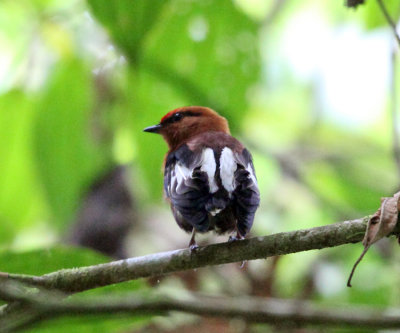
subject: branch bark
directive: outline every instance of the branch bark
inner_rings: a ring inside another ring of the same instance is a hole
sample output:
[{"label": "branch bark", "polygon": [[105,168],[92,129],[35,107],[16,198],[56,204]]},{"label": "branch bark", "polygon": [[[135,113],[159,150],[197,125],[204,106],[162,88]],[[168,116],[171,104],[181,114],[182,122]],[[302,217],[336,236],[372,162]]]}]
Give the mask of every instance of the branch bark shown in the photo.
[{"label": "branch bark", "polygon": [[383,1],[384,0],[376,0],[382,13],[393,32],[394,38],[396,39],[397,43],[399,46],[400,48],[400,37],[397,31],[396,22],[395,24],[392,18],[391,18],[389,13]]},{"label": "branch bark", "polygon": [[381,11],[393,32],[395,38],[397,42],[399,47],[400,47],[400,37],[398,33],[397,32],[397,28],[395,23],[391,17],[383,1],[384,0],[376,0],[379,6]]},{"label": "branch bark", "polygon": [[228,318],[240,318],[253,323],[284,323],[297,326],[313,325],[340,326],[378,328],[400,328],[400,318],[396,315],[387,315],[382,311],[370,308],[355,308],[347,307],[343,310],[328,308],[322,310],[320,305],[304,301],[300,302],[274,299],[264,299],[253,297],[218,297],[191,295],[190,299],[174,299],[169,297],[158,300],[143,300],[131,298],[118,300],[112,302],[106,301],[94,303],[67,304],[59,305],[52,304],[52,308],[46,307],[50,316],[55,309],[56,315],[77,314],[85,313],[90,314],[129,313],[134,314],[165,314],[171,311],[178,311],[197,315]]},{"label": "branch bark", "polygon": [[337,246],[349,243],[355,243],[361,241],[365,232],[368,217],[319,227],[276,234],[231,242],[215,244],[200,247],[192,253],[189,249],[183,249],[121,260],[103,264],[73,269],[62,270],[41,276],[35,276],[3,273],[0,277],[50,289],[57,289],[64,292],[72,293],[136,279],[162,275],[175,272],[199,268],[207,266],[218,265],[257,259],[264,259],[272,256],[283,255],[298,252]]},{"label": "branch bark", "polygon": [[69,315],[110,314],[151,315],[167,315],[170,311],[175,311],[211,317],[232,318],[239,318],[251,323],[269,323],[287,326],[305,326],[314,325],[367,328],[400,328],[399,309],[384,310],[368,307],[352,307],[346,306],[346,309],[324,307],[316,303],[305,301],[274,299],[268,299],[256,297],[240,297],[210,296],[191,292],[183,297],[174,297],[162,295],[155,297],[141,297],[136,294],[127,295],[123,298],[117,297],[92,297],[84,300],[80,299],[63,300],[58,293],[43,291],[39,294],[28,294],[22,292],[12,284],[6,283],[0,285],[0,294],[19,303],[22,309],[12,321],[7,317],[0,318],[0,332],[5,332],[24,327],[28,327],[36,322]]}]

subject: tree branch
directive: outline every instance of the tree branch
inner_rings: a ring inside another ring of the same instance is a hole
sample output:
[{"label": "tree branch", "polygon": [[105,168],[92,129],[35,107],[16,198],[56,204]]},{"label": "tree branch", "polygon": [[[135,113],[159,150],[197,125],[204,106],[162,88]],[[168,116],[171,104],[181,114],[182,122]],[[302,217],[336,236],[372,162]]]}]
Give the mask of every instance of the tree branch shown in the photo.
[{"label": "tree branch", "polygon": [[397,32],[396,25],[390,16],[384,3],[383,0],[376,0],[385,18],[392,30],[394,34],[394,36],[400,48],[400,37],[398,33]]},{"label": "tree branch", "polygon": [[257,259],[264,259],[272,256],[281,255],[310,250],[338,246],[343,244],[359,242],[363,239],[368,217],[319,227],[276,234],[231,242],[215,244],[200,247],[192,253],[189,249],[184,249],[126,259],[103,264],[73,269],[62,270],[41,276],[37,276],[14,274],[6,274],[7,279],[21,282],[50,289],[57,289],[64,292],[78,292],[90,289],[140,278],[149,277],[198,268]]},{"label": "tree branch", "polygon": [[19,319],[25,320],[17,322],[13,320],[10,326],[9,317],[0,318],[0,332],[6,332],[5,327],[13,329],[30,326],[38,320],[45,320],[68,315],[109,314],[152,315],[166,315],[171,311],[176,311],[205,316],[227,318],[240,318],[252,323],[270,323],[291,326],[321,325],[328,326],[378,328],[400,328],[400,317],[396,314],[400,311],[390,311],[393,315],[384,314],[389,310],[384,311],[369,307],[365,307],[327,308],[312,302],[275,299],[268,299],[256,297],[240,297],[210,296],[194,293],[187,294],[183,297],[160,296],[154,297],[142,297],[136,294],[130,294],[123,297],[91,297],[84,300],[80,299],[72,299],[66,300],[60,299],[57,293],[43,291],[39,294],[33,294],[21,293],[13,284],[5,283],[0,286],[0,293],[20,303],[23,308],[19,313]]},{"label": "tree branch", "polygon": [[392,145],[394,161],[395,161],[397,169],[399,183],[400,181],[400,138],[398,122],[397,105],[397,93],[396,70],[396,50],[393,48],[391,56],[391,61],[390,68],[391,66],[390,75],[390,97],[391,95],[390,111],[392,126]]}]

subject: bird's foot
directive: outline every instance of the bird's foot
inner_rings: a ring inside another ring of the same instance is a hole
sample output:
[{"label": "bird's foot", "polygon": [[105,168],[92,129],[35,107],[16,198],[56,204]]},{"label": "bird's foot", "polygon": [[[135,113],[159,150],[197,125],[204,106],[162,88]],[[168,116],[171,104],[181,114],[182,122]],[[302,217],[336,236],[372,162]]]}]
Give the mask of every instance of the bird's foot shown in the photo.
[{"label": "bird's foot", "polygon": [[246,263],[247,263],[247,260],[246,260],[242,261],[242,262],[240,266],[240,269],[243,269],[244,268]]},{"label": "bird's foot", "polygon": [[196,242],[195,239],[195,229],[193,228],[192,234],[189,244],[189,248],[191,252],[192,253],[196,251],[199,247]]},{"label": "bird's foot", "polygon": [[232,242],[240,240],[243,240],[244,238],[238,231],[237,234],[235,236],[231,235],[228,240],[228,242]]},{"label": "bird's foot", "polygon": [[238,238],[234,236],[230,235],[232,236],[229,236],[228,242],[233,242],[238,240]]},{"label": "bird's foot", "polygon": [[189,244],[189,248],[191,252],[196,252],[199,247],[196,243],[192,244]]}]

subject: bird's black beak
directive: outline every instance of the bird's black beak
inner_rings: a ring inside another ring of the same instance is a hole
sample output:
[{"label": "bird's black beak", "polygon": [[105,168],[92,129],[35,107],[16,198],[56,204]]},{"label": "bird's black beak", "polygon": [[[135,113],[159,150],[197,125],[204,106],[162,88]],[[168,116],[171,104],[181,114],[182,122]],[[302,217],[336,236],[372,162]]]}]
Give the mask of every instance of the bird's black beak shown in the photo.
[{"label": "bird's black beak", "polygon": [[156,124],[158,125],[150,126],[148,127],[143,130],[145,132],[155,133],[159,133],[162,127],[162,125],[160,124]]}]

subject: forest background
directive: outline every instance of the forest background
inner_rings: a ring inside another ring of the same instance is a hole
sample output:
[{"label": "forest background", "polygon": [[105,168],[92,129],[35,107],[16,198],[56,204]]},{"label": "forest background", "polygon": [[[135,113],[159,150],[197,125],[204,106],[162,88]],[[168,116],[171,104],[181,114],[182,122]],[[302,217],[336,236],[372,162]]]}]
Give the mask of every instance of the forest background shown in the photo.
[{"label": "forest background", "polygon": [[[70,0],[2,0],[0,7],[0,272],[40,275],[61,269],[90,265],[186,247],[189,237],[177,227],[162,194],[161,164],[167,147],[160,137],[142,132],[143,128],[155,124],[168,111],[184,105],[202,105],[212,107],[228,119],[233,135],[241,139],[252,152],[261,194],[261,204],[250,236],[258,236],[320,226],[363,217],[376,211],[383,196],[390,196],[400,189],[400,151],[398,143],[398,45],[377,1],[369,0],[355,9],[346,7],[342,1],[182,0]],[[357,271],[352,288],[346,288],[347,277],[363,246],[359,244],[251,261],[242,269],[239,264],[217,266],[97,289],[81,295],[123,295],[127,292],[181,294],[191,291],[240,297],[253,296],[309,300],[321,305],[338,306],[368,305],[378,309],[399,308],[400,251],[394,239],[384,239],[371,249]],[[38,323],[27,332],[93,332],[100,329],[107,332],[200,330],[263,331],[265,326],[252,326],[237,320],[209,319],[175,313],[167,316],[108,315],[69,317]],[[395,23],[399,19],[400,9],[399,1],[385,0],[384,4]],[[228,238],[209,235],[198,238],[201,245],[224,241]]]}]

